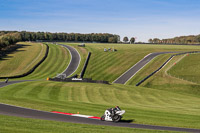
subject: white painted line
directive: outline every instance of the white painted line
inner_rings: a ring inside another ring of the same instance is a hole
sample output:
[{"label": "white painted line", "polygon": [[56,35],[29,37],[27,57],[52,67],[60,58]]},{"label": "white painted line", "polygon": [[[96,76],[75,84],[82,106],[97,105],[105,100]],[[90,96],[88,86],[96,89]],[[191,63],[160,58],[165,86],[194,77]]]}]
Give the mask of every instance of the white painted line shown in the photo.
[{"label": "white painted line", "polygon": [[[72,54],[70,50],[66,47],[62,45],[59,46],[66,48],[69,52],[71,57],[70,62],[68,66],[61,74],[63,74],[69,67],[72,61]],[[71,47],[72,48],[76,50],[79,56],[79,62],[77,67],[68,77],[72,75],[78,68],[79,66],[81,61],[81,57],[79,53],[75,48]],[[68,46],[68,45],[67,44],[67,46]]]},{"label": "white painted line", "polygon": [[39,44],[43,47],[42,48],[38,56],[25,68],[25,70],[30,66],[37,61],[37,60],[41,55],[43,51],[44,47],[43,44]]},{"label": "white painted line", "polygon": [[158,55],[154,57],[142,67],[133,75],[123,84],[125,84],[134,76],[143,68],[148,64],[156,57],[158,56]]},{"label": "white painted line", "polygon": [[70,58],[71,56],[70,61],[70,62],[67,67],[61,74],[62,74],[67,70],[70,65],[72,60],[72,56],[71,52],[68,48],[61,45],[60,46],[68,50],[70,54]]},{"label": "white painted line", "polygon": [[76,116],[86,118],[92,117],[94,116],[84,115],[78,114],[74,114],[71,116]]},{"label": "white painted line", "polygon": [[156,73],[158,72],[166,66],[174,57],[174,55],[162,68],[158,71]]},{"label": "white painted line", "polygon": [[130,70],[143,60],[145,58],[152,54],[153,53],[150,53],[147,55],[142,59],[130,68],[121,75],[115,80],[111,83],[113,83],[123,76]]},{"label": "white painted line", "polygon": [[81,57],[79,53],[76,49],[72,47],[72,48],[76,50],[79,56],[79,62],[76,69],[71,73],[68,77],[72,75],[78,68],[80,64],[81,60]]}]

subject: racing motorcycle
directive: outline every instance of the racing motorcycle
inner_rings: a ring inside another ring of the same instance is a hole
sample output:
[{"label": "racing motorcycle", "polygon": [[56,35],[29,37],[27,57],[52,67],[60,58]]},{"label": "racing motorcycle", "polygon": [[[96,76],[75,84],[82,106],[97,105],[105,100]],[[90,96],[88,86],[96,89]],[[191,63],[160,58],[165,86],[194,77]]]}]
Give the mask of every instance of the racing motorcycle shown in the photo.
[{"label": "racing motorcycle", "polygon": [[122,116],[125,112],[125,110],[121,110],[118,106],[116,107],[113,109],[114,108],[108,109],[106,110],[104,114],[101,118],[102,121],[108,121],[119,122],[121,120]]}]

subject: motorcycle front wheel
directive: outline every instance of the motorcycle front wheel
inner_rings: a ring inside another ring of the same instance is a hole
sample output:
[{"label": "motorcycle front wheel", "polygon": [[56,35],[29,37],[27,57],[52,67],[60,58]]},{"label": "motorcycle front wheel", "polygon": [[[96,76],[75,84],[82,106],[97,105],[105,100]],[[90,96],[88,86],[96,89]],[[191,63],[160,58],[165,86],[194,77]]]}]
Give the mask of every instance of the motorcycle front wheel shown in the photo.
[{"label": "motorcycle front wheel", "polygon": [[101,118],[101,121],[105,121],[105,116],[104,114]]}]

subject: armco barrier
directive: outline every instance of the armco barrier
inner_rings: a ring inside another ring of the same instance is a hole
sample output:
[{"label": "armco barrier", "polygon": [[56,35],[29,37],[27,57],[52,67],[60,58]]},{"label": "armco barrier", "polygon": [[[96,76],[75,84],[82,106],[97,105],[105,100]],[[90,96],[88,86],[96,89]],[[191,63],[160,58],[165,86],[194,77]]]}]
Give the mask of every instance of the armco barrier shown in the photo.
[{"label": "armco barrier", "polygon": [[46,47],[46,51],[45,56],[39,61],[41,62],[39,62],[31,69],[27,72],[23,74],[14,76],[6,77],[0,77],[0,79],[4,79],[9,78],[9,79],[18,78],[24,77],[32,73],[32,71],[33,73],[35,69],[47,58],[49,51],[49,47],[46,43],[45,45],[48,47]]},{"label": "armco barrier", "polygon": [[63,82],[81,82],[92,83],[96,83],[109,84],[109,82],[107,81],[97,80],[93,80],[90,78],[85,78],[78,80],[73,80],[73,78],[70,78],[62,79],[55,77],[57,78],[49,78],[50,81],[54,81]]},{"label": "armco barrier", "polygon": [[88,64],[91,54],[91,52],[88,52],[88,55],[83,68],[81,73],[80,78],[83,78],[84,74]]},{"label": "armco barrier", "polygon": [[175,56],[186,54],[193,53],[200,53],[200,51],[193,51],[189,52],[185,52],[172,55],[169,59],[166,60],[168,61],[166,61],[156,70],[149,75],[147,76],[142,80],[135,85],[138,86],[144,82],[145,81],[152,76],[166,65],[171,59]]}]

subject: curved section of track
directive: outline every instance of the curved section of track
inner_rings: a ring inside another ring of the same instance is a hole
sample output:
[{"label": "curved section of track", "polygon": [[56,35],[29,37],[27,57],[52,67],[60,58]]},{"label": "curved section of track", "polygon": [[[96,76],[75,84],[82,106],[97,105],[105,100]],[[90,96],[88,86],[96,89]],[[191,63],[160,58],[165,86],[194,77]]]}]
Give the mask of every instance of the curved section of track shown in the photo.
[{"label": "curved section of track", "polygon": [[61,73],[64,74],[65,74],[67,78],[68,77],[71,76],[78,68],[78,67],[80,63],[81,59],[80,55],[76,49],[67,45],[59,44],[60,45],[68,49],[69,53],[70,51],[71,59],[70,64],[68,66],[64,71],[64,72]]},{"label": "curved section of track", "polygon": [[126,84],[126,82],[127,82],[140,70],[154,58],[159,55],[169,53],[179,53],[177,52],[160,52],[156,53],[153,53],[149,54],[146,56],[141,60],[133,66],[119,77],[114,81],[112,82],[115,83],[122,84]]},{"label": "curved section of track", "polygon": [[94,119],[85,118],[81,117],[71,116],[60,114],[36,110],[25,108],[14,106],[4,104],[0,104],[0,114],[5,115],[22,117],[26,118],[30,118],[48,120],[58,121],[75,123],[88,124],[96,125],[115,126],[121,127],[138,128],[148,129],[159,130],[164,130],[175,131],[194,132],[200,132],[200,129],[181,128],[172,127],[158,126],[147,125],[139,124],[134,124],[123,122],[116,123],[112,122],[107,122]]},{"label": "curved section of track", "polygon": [[8,81],[7,83],[3,82],[0,82],[0,88],[6,86],[13,84],[19,83],[22,82],[33,81],[35,80],[20,80],[16,81]]},{"label": "curved section of track", "polygon": [[[42,111],[31,109],[20,107],[4,104],[0,104],[0,114],[3,115],[16,116],[20,117],[38,119],[49,120],[67,122],[75,123],[90,124],[96,125],[115,126],[121,127],[138,128],[146,129],[161,130],[177,131],[190,132],[200,132],[200,129],[181,128],[175,127],[156,126],[152,125],[135,124],[123,122],[115,123],[111,122],[107,122],[94,119],[91,119],[79,117],[65,115]],[[68,67],[63,73],[69,76],[74,72],[76,71],[80,62],[80,56],[78,52],[73,48],[69,46],[65,45],[61,45],[65,47],[70,51],[72,59]],[[160,53],[154,53],[147,56],[130,69],[124,74],[121,77],[124,75],[127,77],[126,74],[127,73],[131,72],[133,74],[128,76],[130,77],[129,78],[133,76],[134,74],[134,69],[136,68],[138,69],[135,73],[138,71],[151,60],[159,54],[170,53],[172,52],[162,52]],[[30,81],[32,80],[22,80],[20,81],[9,81],[8,83],[0,82],[0,88],[9,85],[22,82]],[[116,84],[118,80],[116,80]]]}]

